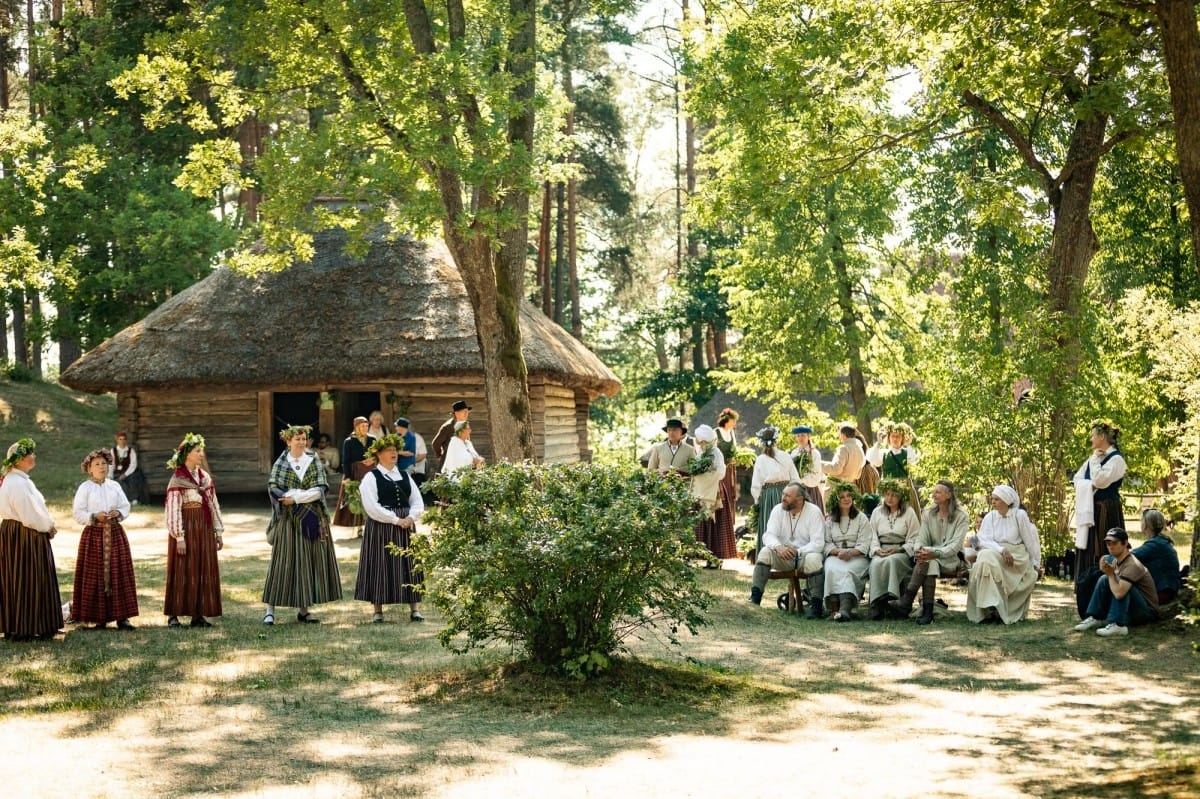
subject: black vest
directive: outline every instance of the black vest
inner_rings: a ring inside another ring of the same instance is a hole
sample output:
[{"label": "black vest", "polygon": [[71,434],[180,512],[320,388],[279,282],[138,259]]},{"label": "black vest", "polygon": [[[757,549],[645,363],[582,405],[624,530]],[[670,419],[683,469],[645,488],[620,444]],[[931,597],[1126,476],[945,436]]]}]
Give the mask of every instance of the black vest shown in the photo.
[{"label": "black vest", "polygon": [[[1120,498],[1119,491],[1124,478],[1122,477],[1104,488],[1095,490],[1093,499],[1097,501],[1110,500],[1116,500]],[[1110,453],[1101,461],[1101,467],[1115,456],[1119,454],[1119,450],[1115,449]],[[1090,466],[1090,460],[1088,466],[1085,472],[1085,478],[1091,479]]]},{"label": "black vest", "polygon": [[377,469],[372,469],[371,473],[375,480],[379,504],[383,507],[396,513],[402,517],[408,514],[411,491],[411,484],[409,478],[405,472],[401,471],[401,480],[393,481],[386,477]]}]

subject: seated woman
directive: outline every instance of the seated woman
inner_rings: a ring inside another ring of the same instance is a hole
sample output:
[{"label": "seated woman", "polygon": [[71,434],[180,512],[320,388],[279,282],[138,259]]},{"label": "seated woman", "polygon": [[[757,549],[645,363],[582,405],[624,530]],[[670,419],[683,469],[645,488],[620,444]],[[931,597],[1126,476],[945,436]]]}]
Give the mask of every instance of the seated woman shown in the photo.
[{"label": "seated woman", "polygon": [[910,615],[917,592],[922,591],[921,613],[917,620],[918,625],[932,624],[937,578],[942,575],[954,575],[960,566],[958,559],[969,524],[968,514],[958,505],[954,485],[948,480],[939,480],[933,490],[933,502],[923,515],[916,542],[914,570],[904,593],[899,599],[889,602],[889,613],[898,618],[906,618]]},{"label": "seated woman", "polygon": [[[826,521],[824,555],[824,595],[831,611],[828,619],[841,622],[849,621],[864,587],[869,565],[867,554],[871,544],[872,532],[865,514],[860,512],[857,505],[861,498],[852,484],[840,483],[830,491],[827,502],[829,515]],[[819,614],[821,600],[814,597],[812,618]],[[836,599],[837,611],[831,610]]]},{"label": "seated woman", "polygon": [[870,589],[868,620],[884,619],[889,601],[900,597],[913,569],[913,560],[920,523],[916,513],[908,504],[909,490],[896,480],[882,480],[879,485],[882,501],[872,514],[870,524],[873,535],[869,554],[871,558],[869,573]]},{"label": "seated woman", "polygon": [[966,550],[966,559],[974,564],[970,573],[966,611],[969,620],[977,623],[1012,624],[1025,618],[1037,578],[1041,555],[1037,529],[1021,507],[1017,491],[1009,485],[997,485],[991,495],[993,510],[984,517],[973,549]]},{"label": "seated woman", "polygon": [[1142,545],[1133,550],[1132,554],[1148,569],[1155,585],[1160,606],[1175,601],[1182,584],[1178,555],[1172,542],[1166,531],[1166,518],[1159,510],[1148,509],[1142,513],[1141,531],[1146,540]]},{"label": "seated woman", "polygon": [[756,435],[764,450],[756,457],[752,473],[751,494],[757,509],[757,532],[756,551],[762,548],[763,539],[767,524],[773,509],[781,503],[783,489],[791,482],[799,482],[800,476],[790,455],[776,446],[779,430],[773,426],[768,426],[759,430]]}]

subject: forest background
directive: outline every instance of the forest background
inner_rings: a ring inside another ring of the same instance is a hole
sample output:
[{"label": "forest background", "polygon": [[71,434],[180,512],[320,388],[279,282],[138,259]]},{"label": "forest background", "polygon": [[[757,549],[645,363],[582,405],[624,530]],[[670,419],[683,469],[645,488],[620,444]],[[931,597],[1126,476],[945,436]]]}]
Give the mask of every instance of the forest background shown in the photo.
[{"label": "forest background", "polygon": [[1065,549],[1070,512],[1068,474],[1087,456],[1090,421],[1106,417],[1123,428],[1128,493],[1146,493],[1179,519],[1195,515],[1200,483],[1200,277],[1195,256],[1200,224],[1200,36],[1191,2],[875,2],[533,0],[421,2],[0,0],[0,295],[5,307],[0,357],[12,379],[46,379],[222,262],[241,269],[279,268],[309,251],[312,232],[332,225],[362,233],[383,220],[412,235],[443,235],[464,277],[480,329],[491,419],[514,419],[512,439],[496,436],[497,453],[516,458],[530,451],[529,424],[512,302],[524,295],[600,354],[624,381],[622,393],[592,406],[598,458],[633,460],[668,414],[688,417],[724,386],[777,408],[774,423],[809,422],[828,451],[837,419],[852,417],[869,437],[882,418],[908,421],[918,432],[921,480],[948,478],[983,496],[998,481],[1018,485],[1050,548]]}]

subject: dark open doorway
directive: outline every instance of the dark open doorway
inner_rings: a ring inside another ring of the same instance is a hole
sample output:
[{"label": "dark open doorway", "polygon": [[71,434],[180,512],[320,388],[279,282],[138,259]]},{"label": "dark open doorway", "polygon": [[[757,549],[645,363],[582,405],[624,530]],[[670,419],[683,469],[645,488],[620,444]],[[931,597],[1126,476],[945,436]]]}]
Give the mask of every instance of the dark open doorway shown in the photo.
[{"label": "dark open doorway", "polygon": [[272,462],[283,452],[287,445],[278,438],[278,432],[290,425],[312,425],[314,438],[316,435],[319,422],[318,392],[294,392],[290,393],[276,392],[273,396],[273,423],[272,430],[273,452]]}]

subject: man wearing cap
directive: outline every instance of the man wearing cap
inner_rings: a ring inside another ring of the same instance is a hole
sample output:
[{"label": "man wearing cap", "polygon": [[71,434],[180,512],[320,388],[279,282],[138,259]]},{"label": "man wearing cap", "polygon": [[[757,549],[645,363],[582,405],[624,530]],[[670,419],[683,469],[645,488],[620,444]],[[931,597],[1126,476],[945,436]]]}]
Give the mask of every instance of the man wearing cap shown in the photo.
[{"label": "man wearing cap", "polygon": [[1132,553],[1127,532],[1120,527],[1109,529],[1104,540],[1109,553],[1098,563],[1103,575],[1094,588],[1087,610],[1087,618],[1073,628],[1081,632],[1099,627],[1097,634],[1102,637],[1123,636],[1128,635],[1128,627],[1158,621],[1158,599],[1156,587],[1148,569]]},{"label": "man wearing cap", "polygon": [[806,499],[820,507],[824,506],[822,487],[824,476],[822,470],[822,458],[820,450],[811,444],[812,427],[807,425],[799,425],[791,428],[797,445],[789,452],[795,465],[806,494]]},{"label": "man wearing cap", "polygon": [[441,425],[430,446],[431,451],[440,471],[446,454],[446,450],[455,432],[454,427],[459,422],[468,420],[471,407],[463,400],[458,400],[452,404],[452,416]]},{"label": "man wearing cap", "polygon": [[688,428],[678,419],[668,419],[663,429],[667,436],[666,440],[651,447],[647,468],[664,476],[672,473],[687,476],[689,473],[688,462],[699,454],[696,448],[684,440]]}]

